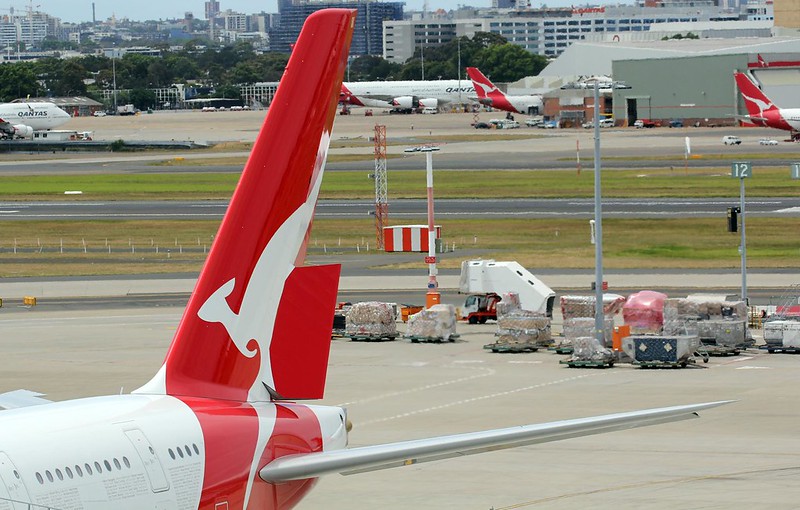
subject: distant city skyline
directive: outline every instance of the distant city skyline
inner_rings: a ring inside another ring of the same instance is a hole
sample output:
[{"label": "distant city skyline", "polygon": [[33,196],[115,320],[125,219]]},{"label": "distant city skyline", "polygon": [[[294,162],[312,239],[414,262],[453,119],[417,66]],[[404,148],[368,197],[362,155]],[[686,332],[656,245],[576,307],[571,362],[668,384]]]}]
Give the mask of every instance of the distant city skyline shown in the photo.
[{"label": "distant city skyline", "polygon": [[[103,21],[114,15],[118,18],[127,18],[137,21],[182,18],[186,12],[192,12],[197,19],[204,19],[204,0],[180,0],[169,2],[161,0],[140,0],[136,2],[120,2],[116,0],[95,0],[97,21]],[[92,0],[76,0],[68,3],[63,0],[35,0],[35,9],[59,18],[66,22],[87,22],[92,20]],[[256,2],[251,0],[219,0],[221,9],[227,9],[248,14],[258,12],[277,12],[277,0],[265,0]],[[454,9],[461,5],[471,5],[477,7],[489,7],[492,0],[428,0],[430,9]],[[544,4],[550,7],[561,7],[586,4],[586,0],[582,2],[571,0],[553,0],[551,1],[531,1],[533,7],[540,7]],[[407,10],[422,10],[424,0],[405,0]],[[14,5],[19,13],[26,12],[27,3],[21,1]]]}]

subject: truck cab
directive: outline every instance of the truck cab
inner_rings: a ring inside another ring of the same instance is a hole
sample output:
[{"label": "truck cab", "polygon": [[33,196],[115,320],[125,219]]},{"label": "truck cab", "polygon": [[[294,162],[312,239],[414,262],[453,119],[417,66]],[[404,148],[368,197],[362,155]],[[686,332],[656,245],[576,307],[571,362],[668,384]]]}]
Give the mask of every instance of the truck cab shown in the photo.
[{"label": "truck cab", "polygon": [[474,294],[467,296],[464,304],[461,310],[460,318],[472,324],[484,323],[488,320],[497,320],[496,305],[502,298],[493,292],[486,294]]}]

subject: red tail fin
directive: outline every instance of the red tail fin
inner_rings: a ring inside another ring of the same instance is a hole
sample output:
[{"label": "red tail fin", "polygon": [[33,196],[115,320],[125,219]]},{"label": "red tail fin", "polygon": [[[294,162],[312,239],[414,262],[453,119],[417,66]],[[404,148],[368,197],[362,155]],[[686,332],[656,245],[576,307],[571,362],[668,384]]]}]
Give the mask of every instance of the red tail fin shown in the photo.
[{"label": "red tail fin", "polygon": [[324,388],[332,318],[338,284],[339,266],[303,267],[307,237],[321,181],[355,19],[355,10],[331,9],[309,15],[293,51],[276,94],[161,370],[149,384],[137,391],[237,400],[268,400],[277,394],[290,399],[321,398]]},{"label": "red tail fin", "polygon": [[764,112],[770,111],[778,109],[748,77],[742,73],[735,73],[734,75],[738,87],[750,116],[759,119],[764,117]]},{"label": "red tail fin", "polygon": [[486,98],[490,98],[493,96],[505,96],[478,68],[468,66],[467,71],[469,77],[473,83],[475,89],[479,100]]}]

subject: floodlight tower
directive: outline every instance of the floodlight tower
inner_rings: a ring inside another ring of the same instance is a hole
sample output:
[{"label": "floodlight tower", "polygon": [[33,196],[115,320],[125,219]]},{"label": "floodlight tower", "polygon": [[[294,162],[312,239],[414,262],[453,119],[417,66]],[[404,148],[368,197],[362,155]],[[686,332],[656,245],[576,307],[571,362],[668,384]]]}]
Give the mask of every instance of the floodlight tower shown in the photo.
[{"label": "floodlight tower", "polygon": [[388,196],[387,187],[386,142],[386,125],[375,125],[374,134],[375,172],[374,171],[375,189],[375,219],[377,246],[378,249],[384,249],[384,227],[388,226]]}]

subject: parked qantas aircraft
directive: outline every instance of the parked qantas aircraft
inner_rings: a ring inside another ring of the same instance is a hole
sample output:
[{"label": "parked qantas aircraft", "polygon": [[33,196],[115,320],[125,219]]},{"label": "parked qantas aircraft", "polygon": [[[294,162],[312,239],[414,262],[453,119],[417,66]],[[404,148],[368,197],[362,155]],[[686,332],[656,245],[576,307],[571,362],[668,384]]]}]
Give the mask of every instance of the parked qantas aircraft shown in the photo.
[{"label": "parked qantas aircraft", "polygon": [[739,117],[745,122],[749,122],[756,125],[789,131],[792,141],[798,141],[800,137],[800,108],[782,109],[778,107],[743,73],[735,73],[735,80],[746,106],[749,115]]},{"label": "parked qantas aircraft", "polygon": [[344,408],[297,404],[291,401],[323,397],[333,311],[337,293],[339,266],[304,266],[305,249],[325,163],[356,11],[332,8],[309,15],[278,90],[162,367],[152,380],[134,393],[51,403],[32,391],[16,390],[0,396],[0,462],[0,507],[8,509],[221,510],[272,510],[292,508],[323,474],[359,472],[689,418],[722,402],[664,408],[358,448],[347,448],[349,426]]},{"label": "parked qantas aircraft", "polygon": [[34,131],[53,129],[65,123],[71,118],[69,114],[52,103],[44,102],[21,102],[0,104],[0,138],[31,138]]},{"label": "parked qantas aircraft", "polygon": [[542,97],[538,95],[507,96],[501,91],[478,69],[474,67],[468,67],[467,72],[473,83],[477,96],[477,101],[485,105],[504,111],[529,115],[540,115],[543,111],[543,106]]},{"label": "parked qantas aircraft", "polygon": [[470,81],[466,80],[436,80],[434,81],[392,81],[350,82],[342,84],[339,102],[347,105],[381,108],[391,107],[404,110],[427,107],[438,108],[451,103],[459,104],[468,102],[470,97],[474,97],[475,91]]}]

